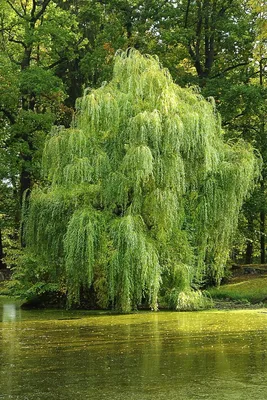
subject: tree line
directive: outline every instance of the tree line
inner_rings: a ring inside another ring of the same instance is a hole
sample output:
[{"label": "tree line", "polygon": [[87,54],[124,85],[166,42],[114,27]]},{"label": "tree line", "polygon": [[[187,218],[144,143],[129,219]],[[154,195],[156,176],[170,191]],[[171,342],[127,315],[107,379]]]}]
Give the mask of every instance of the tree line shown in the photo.
[{"label": "tree line", "polygon": [[76,110],[76,99],[81,97],[86,88],[94,89],[111,80],[115,56],[119,50],[137,49],[143,54],[157,55],[160,63],[170,71],[173,81],[182,87],[194,87],[205,99],[213,98],[220,114],[225,139],[231,141],[245,139],[260,155],[262,163],[261,177],[249,199],[245,202],[239,220],[239,227],[231,254],[232,259],[247,263],[258,262],[265,263],[266,170],[265,166],[266,150],[266,56],[267,50],[266,5],[260,0],[227,0],[135,1],[78,1],[27,0],[17,1],[1,0],[1,41],[0,146],[1,207],[0,212],[0,254],[1,264],[15,265],[21,247],[15,244],[24,240],[19,236],[23,198],[35,184],[39,184],[43,179],[40,175],[44,142],[53,125],[69,128]]}]

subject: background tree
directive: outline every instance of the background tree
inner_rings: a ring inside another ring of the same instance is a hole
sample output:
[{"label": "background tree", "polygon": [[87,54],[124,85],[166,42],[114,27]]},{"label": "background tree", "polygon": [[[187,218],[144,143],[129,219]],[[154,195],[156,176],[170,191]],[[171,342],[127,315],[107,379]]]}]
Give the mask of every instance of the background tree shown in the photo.
[{"label": "background tree", "polygon": [[267,68],[267,6],[264,2],[258,1],[252,1],[252,10],[257,14],[256,25],[256,33],[257,33],[254,50],[254,62],[258,67],[256,73],[258,76],[258,80],[254,84],[259,87],[259,92],[260,90],[262,100],[257,113],[254,114],[257,116],[257,145],[262,155],[264,162],[264,166],[262,172],[262,179],[260,185],[260,200],[259,204],[260,210],[260,233],[261,263],[265,263],[266,259],[266,229],[265,224],[267,204],[266,201],[266,183],[267,175],[266,171],[267,153],[266,126],[266,120],[267,106],[266,102],[267,94],[266,82]]},{"label": "background tree", "polygon": [[[69,125],[72,111],[62,103],[66,97],[64,85],[61,78],[56,75],[55,67],[66,60],[72,60],[75,56],[76,47],[82,46],[81,39],[74,16],[60,8],[58,4],[50,0],[39,1],[33,0],[24,2],[16,1],[1,0],[1,84],[0,107],[1,141],[1,148],[3,160],[7,164],[2,168],[1,183],[3,190],[3,199],[1,199],[1,211],[17,233],[20,221],[20,209],[24,192],[31,188],[32,184],[40,178],[40,160],[45,136],[50,130],[53,123]],[[10,197],[10,193],[14,194],[12,204],[17,206],[7,212],[5,205]],[[19,236],[12,234],[13,238]]]},{"label": "background tree", "polygon": [[[258,1],[212,1],[206,0],[195,2],[189,0],[176,3],[168,3],[160,9],[164,14],[164,18],[158,23],[156,33],[161,38],[155,48],[155,52],[159,55],[163,63],[169,67],[173,77],[180,84],[198,85],[204,97],[213,96],[222,117],[222,123],[228,138],[243,138],[249,141],[258,149],[262,156],[265,164],[265,136],[263,119],[266,114],[266,88],[264,84],[264,76],[266,76],[264,51],[266,30],[265,6],[263,2]],[[240,223],[240,227],[247,242],[247,247],[243,255],[243,262],[265,262],[265,222],[266,198],[264,189],[265,185],[265,173],[263,168],[261,183],[244,209],[244,217]]]}]

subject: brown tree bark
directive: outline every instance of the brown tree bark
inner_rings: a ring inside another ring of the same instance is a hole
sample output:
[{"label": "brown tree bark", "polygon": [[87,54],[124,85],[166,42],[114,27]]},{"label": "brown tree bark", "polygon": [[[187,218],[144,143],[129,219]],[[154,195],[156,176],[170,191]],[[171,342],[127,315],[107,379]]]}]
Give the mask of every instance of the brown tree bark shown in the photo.
[{"label": "brown tree bark", "polygon": [[2,235],[2,231],[0,226],[0,270],[6,268],[6,265],[4,261],[4,253],[3,248]]},{"label": "brown tree bark", "polygon": [[[245,259],[245,264],[250,264],[252,263],[253,255],[253,241],[251,240],[247,240],[246,248]],[[253,232],[253,230],[254,222],[252,216],[250,215],[248,219],[248,228],[249,232]]]}]

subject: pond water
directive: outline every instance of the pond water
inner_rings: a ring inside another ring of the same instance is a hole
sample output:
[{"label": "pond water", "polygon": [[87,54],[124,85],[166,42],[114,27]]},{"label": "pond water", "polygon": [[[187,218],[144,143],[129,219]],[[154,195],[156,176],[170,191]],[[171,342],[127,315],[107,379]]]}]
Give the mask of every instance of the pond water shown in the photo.
[{"label": "pond water", "polygon": [[0,304],[0,399],[35,400],[78,400],[83,399],[104,400],[164,400],[222,399],[233,400],[267,400],[267,309],[239,311],[213,311],[186,313],[164,312],[141,312],[129,315],[113,315],[102,313],[94,314],[87,311],[38,310],[32,311],[21,310],[13,300],[1,299]]}]

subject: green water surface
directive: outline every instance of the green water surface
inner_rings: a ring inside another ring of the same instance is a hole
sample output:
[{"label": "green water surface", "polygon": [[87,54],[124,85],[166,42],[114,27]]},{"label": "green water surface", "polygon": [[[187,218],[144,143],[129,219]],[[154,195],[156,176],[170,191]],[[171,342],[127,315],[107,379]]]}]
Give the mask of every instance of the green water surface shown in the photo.
[{"label": "green water surface", "polygon": [[83,311],[70,312],[59,310],[39,310],[31,311],[21,310],[13,300],[1,299],[0,305],[0,399],[35,400],[74,400],[87,399],[100,400],[104,399],[113,400],[164,400],[224,399],[231,400],[267,400],[267,309],[240,311],[212,311],[187,313],[165,312],[141,312],[129,315],[111,315],[103,313],[95,314]]}]

